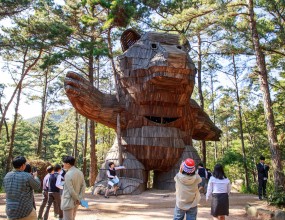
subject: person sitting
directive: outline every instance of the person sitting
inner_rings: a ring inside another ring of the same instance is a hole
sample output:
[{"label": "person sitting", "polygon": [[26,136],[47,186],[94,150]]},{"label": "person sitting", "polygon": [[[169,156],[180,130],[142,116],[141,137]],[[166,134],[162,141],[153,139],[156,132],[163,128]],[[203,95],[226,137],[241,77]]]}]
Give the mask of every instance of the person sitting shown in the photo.
[{"label": "person sitting", "polygon": [[116,195],[117,197],[117,191],[119,188],[119,179],[116,174],[116,170],[122,169],[126,169],[125,168],[124,166],[120,166],[116,167],[115,166],[114,162],[110,162],[108,166],[109,166],[109,169],[107,171],[107,176],[109,180],[108,182],[108,186],[105,193],[105,198],[109,198],[108,194],[110,189],[113,187],[115,197]]}]

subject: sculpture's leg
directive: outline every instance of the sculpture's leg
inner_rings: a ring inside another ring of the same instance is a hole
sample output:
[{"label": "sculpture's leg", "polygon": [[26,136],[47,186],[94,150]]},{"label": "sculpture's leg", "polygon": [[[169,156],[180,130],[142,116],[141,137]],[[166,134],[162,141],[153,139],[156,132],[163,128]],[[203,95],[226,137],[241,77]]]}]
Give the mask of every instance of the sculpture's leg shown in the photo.
[{"label": "sculpture's leg", "polygon": [[186,158],[190,158],[194,159],[196,164],[200,162],[201,160],[195,148],[191,146],[187,145],[184,150],[182,155],[180,159],[173,167],[170,171],[166,172],[158,171],[154,171],[153,186],[153,188],[157,189],[170,190],[175,190],[175,183],[174,178],[175,176],[178,172],[182,161],[186,159]]},{"label": "sculpture's leg", "polygon": [[117,141],[116,140],[112,147],[109,151],[106,156],[105,161],[102,165],[94,185],[93,193],[103,194],[104,189],[107,185],[108,179],[106,173],[108,166],[109,162],[114,162],[115,166],[122,165],[127,169],[117,170],[116,173],[120,180],[119,187],[120,187],[117,193],[118,195],[123,194],[138,194],[142,193],[145,189],[147,179],[143,164],[138,161],[133,155],[128,152],[123,152],[123,164],[119,164],[119,153]]}]

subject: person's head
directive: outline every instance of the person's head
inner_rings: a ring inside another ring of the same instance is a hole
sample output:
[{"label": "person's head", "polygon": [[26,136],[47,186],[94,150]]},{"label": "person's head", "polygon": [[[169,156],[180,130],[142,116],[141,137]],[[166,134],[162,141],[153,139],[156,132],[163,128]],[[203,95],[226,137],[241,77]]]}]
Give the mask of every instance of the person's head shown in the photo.
[{"label": "person's head", "polygon": [[108,167],[109,165],[109,168],[113,169],[115,166],[114,162],[109,162]]},{"label": "person's head", "polygon": [[62,169],[60,165],[58,164],[56,164],[54,168],[54,171],[59,173],[61,170]]},{"label": "person's head", "polygon": [[30,164],[26,164],[26,166],[24,170],[24,172],[31,173],[32,173],[32,168]]},{"label": "person's head", "polygon": [[216,164],[214,168],[213,174],[212,174],[215,178],[220,179],[222,179],[227,178],[224,172],[223,166],[220,164]]},{"label": "person's head", "polygon": [[50,173],[54,170],[54,167],[50,165],[50,166],[47,167],[46,170],[49,174]]},{"label": "person's head", "polygon": [[26,161],[25,157],[21,156],[18,156],[14,158],[12,162],[14,168],[17,169],[24,171],[26,166]]},{"label": "person's head", "polygon": [[67,156],[63,159],[64,169],[66,169],[67,170],[74,166],[75,162],[75,158],[71,156]]},{"label": "person's head", "polygon": [[264,164],[265,158],[262,154],[260,157],[260,161],[262,164],[263,162]]},{"label": "person's head", "polygon": [[204,167],[203,163],[200,162],[198,165],[198,167]]},{"label": "person's head", "polygon": [[195,161],[193,159],[189,158],[187,158],[182,164],[182,174],[189,175],[195,175]]}]

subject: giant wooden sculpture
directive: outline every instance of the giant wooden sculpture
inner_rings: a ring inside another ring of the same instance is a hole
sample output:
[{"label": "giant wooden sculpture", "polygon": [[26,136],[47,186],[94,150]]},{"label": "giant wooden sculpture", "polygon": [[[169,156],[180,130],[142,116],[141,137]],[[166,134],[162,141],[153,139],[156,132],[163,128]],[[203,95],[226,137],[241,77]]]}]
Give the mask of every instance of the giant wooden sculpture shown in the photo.
[{"label": "giant wooden sculpture", "polygon": [[[117,124],[116,116],[119,112],[121,116],[121,123],[123,154],[123,165],[128,168],[121,172],[122,194],[141,193],[145,188],[149,171],[154,170],[153,184],[155,188],[164,189],[174,189],[173,178],[177,171],[182,160],[189,157],[199,160],[197,153],[192,146],[192,138],[198,140],[219,140],[221,131],[215,126],[207,115],[191,97],[195,80],[195,67],[187,51],[187,45],[180,45],[178,35],[163,33],[149,32],[141,36],[130,28],[124,32],[121,39],[123,54],[116,59],[116,66],[119,102],[115,95],[104,94],[92,86],[89,82],[79,75],[73,72],[68,73],[65,82],[65,90],[71,102],[79,113],[89,118],[112,128],[116,128]],[[116,141],[108,153],[97,178],[96,185],[105,184],[106,179],[105,170],[109,161],[118,162],[118,146]]]}]

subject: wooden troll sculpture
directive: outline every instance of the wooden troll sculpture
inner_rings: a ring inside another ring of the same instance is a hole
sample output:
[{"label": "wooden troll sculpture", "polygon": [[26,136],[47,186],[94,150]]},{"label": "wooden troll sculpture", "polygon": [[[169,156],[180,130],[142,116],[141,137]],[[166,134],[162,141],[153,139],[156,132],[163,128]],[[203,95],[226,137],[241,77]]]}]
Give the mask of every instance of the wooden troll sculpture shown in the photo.
[{"label": "wooden troll sculpture", "polygon": [[[116,67],[119,99],[114,95],[104,94],[92,86],[89,82],[79,75],[73,72],[68,72],[65,81],[66,94],[77,111],[88,118],[112,128],[116,129],[117,123],[117,113],[121,114],[121,139],[123,150],[123,165],[127,168],[119,172],[121,187],[119,194],[138,194],[145,190],[149,176],[149,172],[153,169],[153,187],[159,189],[175,189],[173,177],[178,172],[181,161],[189,157],[197,161],[201,160],[192,145],[192,139],[218,141],[220,136],[221,132],[213,123],[208,116],[191,97],[195,81],[196,68],[188,54],[189,43],[184,45],[179,44],[179,35],[165,33],[149,32],[141,36],[135,30],[129,29],[122,34],[121,39],[123,54],[116,58]],[[111,160],[118,165],[118,145],[116,141],[108,153],[96,179],[95,187],[99,188],[107,183],[106,171]]]}]

